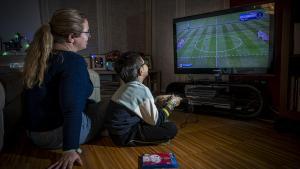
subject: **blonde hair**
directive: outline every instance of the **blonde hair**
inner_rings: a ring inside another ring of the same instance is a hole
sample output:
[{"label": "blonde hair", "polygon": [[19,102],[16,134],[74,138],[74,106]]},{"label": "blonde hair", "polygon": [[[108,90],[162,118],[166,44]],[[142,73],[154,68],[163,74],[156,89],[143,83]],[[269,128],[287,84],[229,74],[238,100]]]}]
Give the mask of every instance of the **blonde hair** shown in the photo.
[{"label": "blonde hair", "polygon": [[53,43],[62,43],[66,41],[71,33],[73,33],[75,37],[81,36],[80,35],[83,30],[83,23],[86,18],[83,13],[77,10],[73,9],[61,9],[56,11],[53,15],[49,24],[45,24],[40,27],[36,32],[33,40],[30,45],[30,46],[27,50],[27,54],[25,58],[23,77],[25,87],[30,88],[36,85],[41,86],[44,80],[44,76],[47,69],[47,64],[50,56],[53,49]]}]

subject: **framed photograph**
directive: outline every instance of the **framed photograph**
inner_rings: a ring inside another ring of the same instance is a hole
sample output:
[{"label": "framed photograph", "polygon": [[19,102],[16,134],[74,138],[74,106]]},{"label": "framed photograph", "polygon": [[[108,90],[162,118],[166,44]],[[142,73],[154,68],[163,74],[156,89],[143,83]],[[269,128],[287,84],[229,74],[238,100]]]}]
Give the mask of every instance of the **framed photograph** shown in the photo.
[{"label": "framed photograph", "polygon": [[117,61],[121,54],[121,52],[117,50],[113,50],[106,54],[106,69],[109,71],[113,71],[114,69],[114,63]]},{"label": "framed photograph", "polygon": [[145,64],[147,64],[149,69],[152,69],[152,59],[150,55],[144,55],[143,57]]},{"label": "framed photograph", "polygon": [[91,58],[91,68],[95,70],[106,70],[106,62],[105,55],[99,54],[92,54],[90,60]]}]

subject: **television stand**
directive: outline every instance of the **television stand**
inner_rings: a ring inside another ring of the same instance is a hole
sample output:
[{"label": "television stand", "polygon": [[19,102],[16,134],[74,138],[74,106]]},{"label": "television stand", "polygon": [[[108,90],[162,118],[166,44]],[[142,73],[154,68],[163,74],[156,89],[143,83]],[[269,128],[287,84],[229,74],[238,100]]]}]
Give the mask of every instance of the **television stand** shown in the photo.
[{"label": "television stand", "polygon": [[[236,117],[246,118],[255,117],[259,115],[263,107],[263,99],[260,91],[255,87],[251,85],[247,84],[242,84],[226,82],[212,82],[204,81],[206,82],[188,83],[182,83],[181,86],[184,90],[183,97],[186,97],[188,109],[192,112],[201,110],[202,111],[216,113],[227,114]],[[166,91],[169,93],[173,93],[174,92]]]}]

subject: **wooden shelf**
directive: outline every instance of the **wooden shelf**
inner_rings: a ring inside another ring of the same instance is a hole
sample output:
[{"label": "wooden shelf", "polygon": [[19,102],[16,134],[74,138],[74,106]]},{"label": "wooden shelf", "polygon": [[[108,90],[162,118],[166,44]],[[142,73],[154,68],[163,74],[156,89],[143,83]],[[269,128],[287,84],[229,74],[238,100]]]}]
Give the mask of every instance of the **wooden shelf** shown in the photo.
[{"label": "wooden shelf", "polygon": [[[276,1],[279,9],[277,11],[278,16],[277,21],[278,21],[277,28],[278,33],[277,34],[279,42],[278,44],[279,48],[277,51],[277,55],[279,58],[279,72],[278,76],[279,82],[279,97],[278,114],[280,118],[287,118],[291,120],[300,120],[300,113],[297,109],[299,93],[296,95],[297,99],[293,101],[294,103],[291,102],[291,87],[292,83],[291,82],[291,77],[297,77],[297,75],[300,72],[294,68],[298,69],[298,65],[300,60],[296,58],[292,58],[293,54],[293,48],[294,44],[293,40],[294,36],[293,27],[295,21],[293,17],[293,13],[297,7],[298,10],[300,6],[295,6],[294,4],[298,0],[292,0],[280,1]],[[291,106],[296,106],[296,109],[291,110]],[[298,92],[299,87],[298,86],[295,92]],[[295,104],[297,105],[290,105]]]},{"label": "wooden shelf", "polygon": [[114,71],[102,70],[92,69],[95,71],[99,74],[102,75],[113,75],[118,74]]},{"label": "wooden shelf", "polygon": [[27,54],[19,54],[17,55],[10,55],[0,56],[0,66],[3,67],[7,67],[8,65],[8,68],[11,63],[24,63],[25,55]]}]

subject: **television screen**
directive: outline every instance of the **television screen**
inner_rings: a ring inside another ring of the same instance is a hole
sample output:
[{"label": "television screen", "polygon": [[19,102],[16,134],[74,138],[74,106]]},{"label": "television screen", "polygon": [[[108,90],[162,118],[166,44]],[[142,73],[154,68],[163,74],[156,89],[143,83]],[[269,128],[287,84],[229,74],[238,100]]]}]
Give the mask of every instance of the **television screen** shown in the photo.
[{"label": "television screen", "polygon": [[215,73],[216,70],[226,74],[252,74],[269,73],[272,67],[273,57],[274,2],[260,5],[237,8],[219,11],[176,19],[173,20],[174,42],[174,47],[175,65],[174,63],[175,73]]}]

